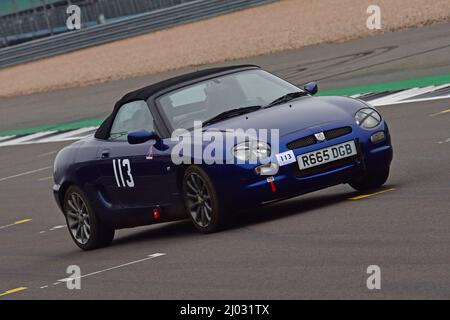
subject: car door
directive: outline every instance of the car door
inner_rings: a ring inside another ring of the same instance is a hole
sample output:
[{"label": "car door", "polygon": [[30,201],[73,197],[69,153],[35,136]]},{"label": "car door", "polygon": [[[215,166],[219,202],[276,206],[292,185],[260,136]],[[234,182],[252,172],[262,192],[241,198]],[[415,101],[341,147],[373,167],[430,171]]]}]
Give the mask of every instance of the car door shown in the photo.
[{"label": "car door", "polygon": [[141,130],[154,131],[154,121],[145,101],[140,100],[124,104],[117,113],[112,125],[108,140],[103,141],[99,148],[97,157],[100,165],[101,183],[104,190],[106,201],[114,205],[130,208],[144,208],[151,207],[168,202],[170,194],[167,179],[170,174],[171,158],[169,152],[156,150],[153,146],[154,141],[150,141],[140,144],[132,145],[127,142],[127,133]]}]

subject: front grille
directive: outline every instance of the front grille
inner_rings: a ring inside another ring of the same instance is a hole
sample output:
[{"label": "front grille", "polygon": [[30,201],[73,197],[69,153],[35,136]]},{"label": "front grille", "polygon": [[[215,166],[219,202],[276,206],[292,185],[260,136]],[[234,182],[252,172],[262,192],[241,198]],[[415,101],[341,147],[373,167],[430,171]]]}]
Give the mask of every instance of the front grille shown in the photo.
[{"label": "front grille", "polygon": [[304,147],[315,144],[317,142],[314,136],[313,135],[309,135],[311,136],[304,137],[293,141],[287,144],[287,147],[290,149],[296,149],[302,147]]},{"label": "front grille", "polygon": [[324,131],[324,134],[327,140],[331,140],[342,136],[348,134],[352,132],[352,128],[348,126],[349,127],[343,127]]},{"label": "front grille", "polygon": [[[292,149],[291,150],[295,149],[312,145],[318,142],[314,135],[310,135],[290,142],[287,145],[288,149]],[[323,132],[326,138],[326,140],[330,140],[343,136],[352,132],[352,128],[350,126],[332,129]]]}]

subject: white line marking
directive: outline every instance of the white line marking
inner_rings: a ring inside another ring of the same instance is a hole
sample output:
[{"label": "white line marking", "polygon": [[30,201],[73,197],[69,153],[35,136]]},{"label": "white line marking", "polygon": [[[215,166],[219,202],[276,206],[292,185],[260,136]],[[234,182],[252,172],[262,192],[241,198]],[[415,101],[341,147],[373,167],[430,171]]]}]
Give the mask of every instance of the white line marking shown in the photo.
[{"label": "white line marking", "polygon": [[29,141],[55,133],[57,131],[47,131],[43,132],[40,132],[28,135],[15,139],[1,143],[0,142],[0,146],[7,146],[20,144],[25,142],[29,142]]},{"label": "white line marking", "polygon": [[[13,145],[25,145],[36,144],[55,143],[60,142],[73,141],[80,140],[87,137],[88,136],[84,136],[82,137],[78,137],[68,138],[60,140],[48,141],[42,140],[38,140],[26,142],[15,144]],[[0,144],[0,147],[5,147],[10,145],[6,145]]]},{"label": "white line marking", "polygon": [[429,87],[418,88],[413,92],[404,96],[397,100],[408,100],[409,98],[431,92],[438,90],[441,87],[431,86],[427,86]]},{"label": "white line marking", "polygon": [[67,226],[65,225],[59,225],[55,226],[50,229],[49,230],[49,231],[53,231],[59,229],[64,228]]},{"label": "white line marking", "polygon": [[370,103],[375,105],[379,105],[390,104],[390,103],[398,101],[407,97],[411,97],[415,95],[415,93],[421,88],[413,88],[411,89],[410,89],[399,92],[385,96],[371,100],[369,100]]},{"label": "white line marking", "polygon": [[30,171],[29,171],[14,175],[2,178],[0,178],[0,182],[15,178],[27,175],[32,174],[46,170],[47,170],[53,167],[51,166],[47,166],[49,167],[46,167]]},{"label": "white line marking", "polygon": [[79,279],[91,276],[109,271],[124,267],[142,262],[155,258],[166,255],[165,253],[154,253],[156,254],[152,254],[145,258],[138,260],[130,262],[117,266],[105,269],[87,274],[77,277],[71,277],[58,280],[59,283],[65,282],[72,281],[76,279]]},{"label": "white line marking", "polygon": [[16,225],[13,223],[12,224],[4,225],[5,226],[0,226],[0,230],[3,229]]},{"label": "white line marking", "polygon": [[0,136],[0,141],[6,140],[11,138],[15,137],[15,135],[11,135],[9,136]]},{"label": "white line marking", "polygon": [[413,99],[403,101],[399,101],[386,103],[381,103],[373,104],[372,102],[368,101],[369,104],[373,106],[383,106],[401,104],[405,104],[419,102],[431,101],[445,99],[449,99],[450,97],[450,95],[444,95],[446,96],[431,97],[429,98]]},{"label": "white line marking", "polygon": [[55,226],[47,230],[40,231],[39,234],[43,234],[47,232],[50,232],[56,230],[61,229],[66,227],[66,225],[59,225]]},{"label": "white line marking", "polygon": [[38,181],[44,181],[49,180],[53,178],[53,176],[49,176],[47,177],[38,179]]},{"label": "white line marking", "polygon": [[4,229],[17,225],[25,223],[32,221],[32,219],[22,219],[24,220],[20,220],[13,222],[15,223],[7,224],[9,225],[0,226],[0,230],[3,229]]},{"label": "white line marking", "polygon": [[[79,136],[72,136],[74,131],[69,132],[49,138],[44,137],[50,135],[58,131],[49,131],[47,132],[38,133],[30,139],[34,141],[32,141],[28,138],[31,135],[24,136],[20,138],[7,141],[3,143],[0,143],[0,147],[19,145],[37,144],[44,143],[51,143],[80,140],[88,137],[92,135],[93,133],[88,134]],[[82,128],[77,130],[88,132],[98,129],[95,127],[90,127],[88,128]],[[61,138],[61,135],[70,135],[69,137],[65,137]],[[38,135],[45,138],[40,139],[35,136]],[[26,141],[22,141],[18,139],[26,139]]]},{"label": "white line marking", "polygon": [[[408,102],[417,99],[409,99],[416,96],[436,91],[449,86],[449,84],[443,84],[445,85],[433,86],[429,86],[421,88],[417,87],[401,91],[393,94],[370,100],[367,100],[369,103],[375,106],[389,105],[391,104],[403,102]],[[417,98],[420,99],[429,99],[427,98]],[[432,97],[435,98],[437,97]]]},{"label": "white line marking", "polygon": [[43,285],[45,286],[41,286],[40,289],[48,288],[48,285]]},{"label": "white line marking", "polygon": [[44,157],[50,155],[56,154],[58,151],[53,151],[45,153],[44,153],[37,156],[39,158]]},{"label": "white line marking", "polygon": [[70,131],[59,134],[56,135],[49,138],[39,140],[42,142],[49,142],[62,141],[66,139],[67,138],[77,138],[84,133],[96,130],[96,127],[85,127],[87,128],[82,128],[75,130]]}]

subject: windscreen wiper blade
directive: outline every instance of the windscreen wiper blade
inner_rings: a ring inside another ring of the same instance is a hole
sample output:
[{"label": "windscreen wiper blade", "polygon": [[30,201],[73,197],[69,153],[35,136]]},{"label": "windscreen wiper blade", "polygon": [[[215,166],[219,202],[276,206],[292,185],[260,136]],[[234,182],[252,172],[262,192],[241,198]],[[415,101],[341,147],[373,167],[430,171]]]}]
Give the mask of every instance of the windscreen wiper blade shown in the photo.
[{"label": "windscreen wiper blade", "polygon": [[250,106],[237,108],[225,111],[203,122],[203,126],[208,125],[225,119],[233,117],[252,112],[256,111],[262,108],[262,106],[258,105],[253,105],[255,106]]},{"label": "windscreen wiper blade", "polygon": [[[124,131],[124,132],[111,133],[110,136],[110,140],[115,140],[123,136],[128,134],[128,131]],[[115,137],[112,137],[113,136]]]},{"label": "windscreen wiper blade", "polygon": [[292,92],[282,96],[274,100],[266,106],[263,108],[267,108],[280,104],[285,103],[289,101],[303,96],[307,96],[309,94],[305,91],[300,91],[296,92]]}]

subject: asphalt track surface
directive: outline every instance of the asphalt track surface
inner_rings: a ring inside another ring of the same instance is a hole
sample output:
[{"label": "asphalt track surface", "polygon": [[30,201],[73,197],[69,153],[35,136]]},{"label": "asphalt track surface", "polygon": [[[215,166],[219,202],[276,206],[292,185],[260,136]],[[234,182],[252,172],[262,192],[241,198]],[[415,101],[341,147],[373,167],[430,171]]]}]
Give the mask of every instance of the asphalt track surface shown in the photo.
[{"label": "asphalt track surface", "polygon": [[[394,159],[388,184],[373,195],[357,193],[345,184],[258,209],[244,216],[230,229],[210,235],[199,235],[189,221],[184,221],[118,231],[111,247],[83,253],[72,243],[62,215],[54,203],[51,192],[51,168],[56,152],[68,143],[35,144],[0,148],[0,299],[256,299],[351,298],[374,299],[397,298],[450,298],[450,111],[450,99],[427,102],[400,104],[378,108],[390,125],[394,148]],[[441,25],[336,44],[328,44],[299,50],[247,59],[297,83],[318,79],[323,89],[446,73],[450,72],[450,25]],[[113,101],[128,90],[144,85],[146,81],[167,77],[167,74],[88,87],[0,100],[1,130],[102,116],[112,107]],[[70,265],[79,265],[84,276],[81,290],[68,290],[64,282],[58,281],[68,276],[65,269]],[[366,286],[368,265],[380,265],[382,277],[382,290],[368,290]],[[156,253],[166,254],[152,258],[148,256]]]}]

